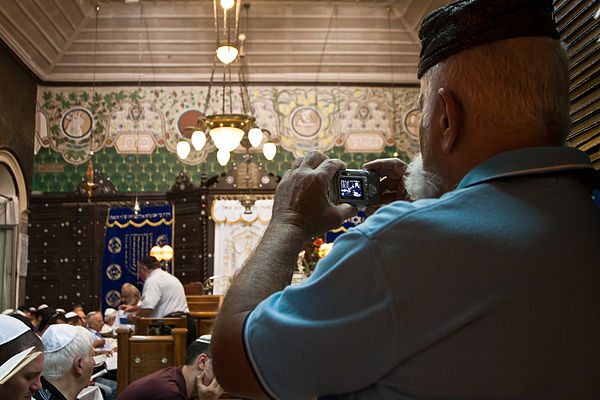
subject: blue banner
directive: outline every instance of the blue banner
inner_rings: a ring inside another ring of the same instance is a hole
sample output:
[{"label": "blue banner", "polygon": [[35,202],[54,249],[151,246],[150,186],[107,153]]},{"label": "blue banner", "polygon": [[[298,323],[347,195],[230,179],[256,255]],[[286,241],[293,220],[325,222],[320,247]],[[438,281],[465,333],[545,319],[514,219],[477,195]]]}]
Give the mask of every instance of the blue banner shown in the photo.
[{"label": "blue banner", "polygon": [[[106,225],[105,248],[103,258],[102,297],[102,311],[109,307],[117,308],[121,301],[120,289],[124,283],[141,284],[137,274],[138,261],[150,253],[151,248],[155,246],[173,246],[174,217],[172,204],[163,206],[144,207],[136,214],[132,208],[110,208],[108,215]],[[173,273],[172,261],[168,261],[161,261],[162,268],[168,272]]]},{"label": "blue banner", "polygon": [[346,232],[351,228],[356,226],[363,222],[367,217],[364,211],[359,211],[357,215],[346,220],[345,220],[341,226],[326,233],[325,238],[325,242],[328,243],[334,242],[337,237]]}]

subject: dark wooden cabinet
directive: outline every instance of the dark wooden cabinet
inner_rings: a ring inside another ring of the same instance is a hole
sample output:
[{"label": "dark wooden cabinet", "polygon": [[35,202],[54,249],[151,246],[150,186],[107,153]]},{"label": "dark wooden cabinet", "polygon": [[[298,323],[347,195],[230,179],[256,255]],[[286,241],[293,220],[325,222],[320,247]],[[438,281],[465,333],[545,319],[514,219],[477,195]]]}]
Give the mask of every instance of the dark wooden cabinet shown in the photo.
[{"label": "dark wooden cabinet", "polygon": [[272,196],[280,179],[249,159],[242,164],[232,164],[231,172],[207,179],[204,175],[199,187],[194,186],[183,172],[177,175],[171,190],[165,193],[119,193],[99,171],[94,170],[94,182],[98,184],[91,199],[87,199],[82,183],[75,192],[34,194],[30,199],[31,213],[29,217],[29,261],[25,295],[27,305],[36,306],[44,303],[69,310],[75,305],[80,304],[88,311],[101,308],[102,260],[106,228],[106,220],[109,207],[132,207],[136,196],[141,206],[173,204],[175,217],[174,238],[174,265],[175,275],[183,284],[206,281],[213,274],[214,224],[211,218],[211,207],[213,200],[223,198],[244,201]]}]

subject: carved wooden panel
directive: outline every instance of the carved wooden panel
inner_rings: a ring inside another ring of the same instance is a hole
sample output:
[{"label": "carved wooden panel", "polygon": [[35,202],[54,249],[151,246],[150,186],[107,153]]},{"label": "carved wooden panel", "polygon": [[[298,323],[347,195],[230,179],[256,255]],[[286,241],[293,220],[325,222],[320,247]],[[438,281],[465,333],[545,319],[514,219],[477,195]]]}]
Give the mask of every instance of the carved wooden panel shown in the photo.
[{"label": "carved wooden panel", "polygon": [[82,304],[86,310],[99,308],[101,273],[101,254],[104,238],[104,225],[107,207],[103,205],[85,204],[60,204],[41,201],[32,200],[32,210],[29,221],[30,247],[28,273],[26,288],[26,303],[36,306],[45,302],[53,307],[60,307],[70,309],[77,304]]}]

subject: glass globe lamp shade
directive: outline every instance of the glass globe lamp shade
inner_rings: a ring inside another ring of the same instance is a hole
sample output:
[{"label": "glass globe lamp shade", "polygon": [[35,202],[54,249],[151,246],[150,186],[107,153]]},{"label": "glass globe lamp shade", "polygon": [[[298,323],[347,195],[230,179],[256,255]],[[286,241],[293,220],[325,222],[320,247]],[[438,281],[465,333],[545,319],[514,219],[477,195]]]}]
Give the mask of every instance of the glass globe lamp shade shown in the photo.
[{"label": "glass globe lamp shade", "polygon": [[232,151],[238,147],[244,135],[244,131],[242,129],[234,127],[222,126],[224,127],[217,127],[210,130],[209,133],[215,145],[219,150],[223,150],[228,153]]},{"label": "glass globe lamp shade", "polygon": [[196,151],[200,151],[204,146],[206,142],[206,135],[203,131],[197,130],[195,131],[194,131],[191,138],[192,144],[192,145]]},{"label": "glass globe lamp shade", "polygon": [[159,261],[161,261],[163,258],[163,250],[160,246],[156,245],[157,246],[153,246],[150,251],[150,255],[154,257]]},{"label": "glass globe lamp shade", "polygon": [[191,149],[190,145],[187,141],[183,140],[184,141],[180,141],[177,145],[177,155],[178,155],[180,159],[186,159],[189,154]]},{"label": "glass globe lamp shade", "polygon": [[164,245],[162,248],[162,256],[165,261],[169,261],[173,258],[174,252],[173,248],[172,247],[168,245]]},{"label": "glass globe lamp shade", "polygon": [[264,144],[263,149],[263,153],[267,160],[273,160],[276,154],[276,148],[275,144],[271,142],[268,142]]},{"label": "glass globe lamp shade", "polygon": [[232,8],[234,4],[234,0],[221,0],[220,3],[222,7],[222,8],[226,10]]},{"label": "glass globe lamp shade", "polygon": [[230,152],[226,150],[223,149],[219,149],[217,152],[217,159],[219,163],[221,166],[225,166],[228,162],[230,157]]},{"label": "glass globe lamp shade", "polygon": [[256,127],[254,127],[249,130],[248,135],[248,139],[252,147],[256,148],[257,147],[261,144],[263,137],[263,133],[261,129]]},{"label": "glass globe lamp shade", "polygon": [[222,63],[227,64],[233,62],[236,58],[238,54],[238,49],[231,44],[227,43],[220,45],[217,49],[216,54],[217,52],[217,57]]}]

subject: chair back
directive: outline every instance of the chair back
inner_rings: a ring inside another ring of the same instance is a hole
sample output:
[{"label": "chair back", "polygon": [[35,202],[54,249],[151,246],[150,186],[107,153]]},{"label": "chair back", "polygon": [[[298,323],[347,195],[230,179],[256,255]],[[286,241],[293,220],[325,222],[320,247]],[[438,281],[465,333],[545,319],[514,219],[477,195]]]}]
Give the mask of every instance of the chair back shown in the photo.
[{"label": "chair back", "polygon": [[135,323],[135,335],[148,335],[152,336],[161,335],[169,335],[172,329],[177,328],[187,328],[187,323],[185,315],[180,317],[158,318],[136,318]]},{"label": "chair back", "polygon": [[187,328],[173,328],[170,335],[159,335],[155,336],[141,335],[132,335],[130,328],[117,328],[118,349],[117,370],[117,392],[119,393],[130,383],[149,374],[166,367],[184,365],[185,360]]},{"label": "chair back", "polygon": [[198,281],[199,282],[192,282],[184,285],[184,291],[186,295],[202,295],[204,294],[203,289],[203,283]]},{"label": "chair back", "polygon": [[224,296],[220,295],[186,295],[186,299],[191,316],[194,318],[196,325],[196,331],[198,336],[211,333],[214,324]]},{"label": "chair back", "polygon": [[190,312],[218,312],[223,300],[224,295],[186,295],[186,299]]}]

